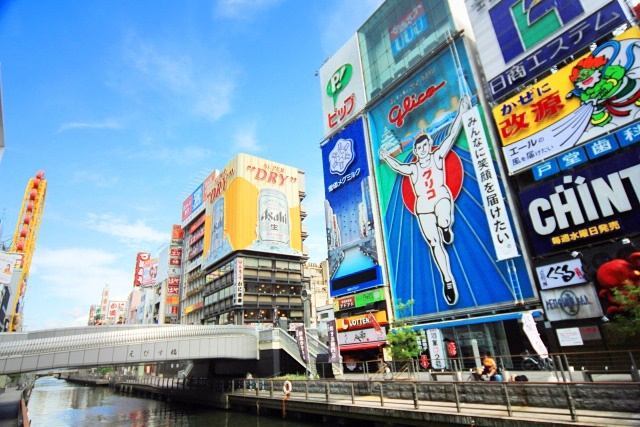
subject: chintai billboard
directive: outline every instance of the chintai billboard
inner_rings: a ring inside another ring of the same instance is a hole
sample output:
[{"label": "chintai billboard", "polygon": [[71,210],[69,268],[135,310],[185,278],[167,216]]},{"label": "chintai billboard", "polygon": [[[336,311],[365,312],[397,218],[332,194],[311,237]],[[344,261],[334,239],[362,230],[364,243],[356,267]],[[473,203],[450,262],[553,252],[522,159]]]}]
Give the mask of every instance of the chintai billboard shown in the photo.
[{"label": "chintai billboard", "polygon": [[360,118],[322,146],[325,190],[325,207],[331,291],[333,297],[377,286],[382,285],[382,276],[379,264],[372,202],[370,194],[371,182],[368,165],[363,122]]},{"label": "chintai billboard", "polygon": [[[462,312],[469,313],[490,306],[532,298],[534,293],[524,261],[518,254],[506,206],[493,210],[492,203],[502,202],[501,180],[492,153],[481,108],[477,104],[476,89],[463,38],[447,47],[427,65],[414,74],[369,112],[371,140],[385,238],[391,288],[397,317],[424,320],[446,313]],[[507,253],[502,261],[497,261],[501,252]]]}]

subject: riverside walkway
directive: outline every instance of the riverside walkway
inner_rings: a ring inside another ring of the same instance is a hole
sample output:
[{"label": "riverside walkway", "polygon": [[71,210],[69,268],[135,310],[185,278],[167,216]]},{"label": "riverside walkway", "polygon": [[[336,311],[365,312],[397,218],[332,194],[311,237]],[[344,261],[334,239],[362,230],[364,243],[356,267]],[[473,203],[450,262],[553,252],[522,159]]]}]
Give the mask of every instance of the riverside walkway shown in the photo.
[{"label": "riverside walkway", "polygon": [[227,409],[279,416],[294,419],[306,419],[310,416],[319,417],[330,424],[332,420],[346,420],[348,425],[358,422],[369,422],[375,425],[448,426],[552,426],[640,426],[640,389],[637,383],[625,381],[613,382],[476,382],[445,380],[432,381],[414,380],[291,380],[291,393],[286,400],[283,390],[284,379],[193,380],[140,377],[117,378],[114,387],[122,391],[184,401],[194,404],[212,405]]}]

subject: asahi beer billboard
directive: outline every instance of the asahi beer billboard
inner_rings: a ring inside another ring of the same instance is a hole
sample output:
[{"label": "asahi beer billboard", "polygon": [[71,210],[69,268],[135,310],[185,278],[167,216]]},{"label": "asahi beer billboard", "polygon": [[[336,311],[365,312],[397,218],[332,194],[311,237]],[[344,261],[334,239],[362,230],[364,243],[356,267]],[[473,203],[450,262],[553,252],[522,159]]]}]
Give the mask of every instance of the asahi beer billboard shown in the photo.
[{"label": "asahi beer billboard", "polygon": [[325,209],[330,275],[331,295],[336,296],[382,285],[382,276],[378,258],[376,230],[371,197],[372,179],[369,172],[363,121],[358,119],[322,146],[325,192]]},{"label": "asahi beer billboard", "polygon": [[[475,150],[474,141],[468,142],[463,130],[462,115],[477,107],[476,89],[463,40],[448,47],[395,91],[370,110],[370,129],[381,214],[384,227],[391,288],[398,318],[419,317],[425,319],[441,313],[477,308],[534,297],[534,292],[522,257],[497,262],[492,232],[506,232],[506,224],[495,219],[490,227],[485,210],[486,204],[479,186],[485,184],[478,180],[471,150]],[[487,152],[483,162],[492,162],[497,175],[494,156]],[[459,76],[467,76],[468,80],[459,80]],[[497,176],[497,186],[501,185],[501,178]],[[486,135],[486,124],[481,126]]]},{"label": "asahi beer billboard", "polygon": [[522,191],[519,195],[528,233],[534,250],[537,255],[545,255],[553,252],[571,250],[578,247],[600,242],[604,239],[612,239],[634,234],[640,231],[640,167],[640,146],[623,154],[603,160],[591,166],[581,168]]},{"label": "asahi beer billboard", "polygon": [[[640,76],[637,71],[640,66],[640,29],[633,27],[614,39],[601,44],[590,53],[580,58],[546,78],[541,80],[517,95],[496,106],[493,110],[493,115],[499,131],[505,163],[511,174],[527,169],[535,164],[569,150],[597,137],[610,133],[636,120],[640,115]],[[578,150],[567,154],[568,158],[561,159],[566,166],[581,161]]]},{"label": "asahi beer billboard", "polygon": [[302,255],[302,239],[301,235],[299,170],[295,168],[245,154],[238,154],[218,175],[211,183],[205,186],[206,216],[204,242],[204,267],[210,265],[228,253],[238,250],[249,250],[294,255]]},{"label": "asahi beer billboard", "polygon": [[618,26],[627,21],[627,13],[618,1],[604,0],[550,0],[532,1],[510,0],[495,1],[479,0],[465,0],[476,39],[479,55],[488,82],[490,98],[496,100],[529,81],[609,33]]},{"label": "asahi beer billboard", "polygon": [[359,112],[365,105],[364,86],[357,39],[355,33],[343,47],[326,61],[319,70],[324,128],[325,135],[328,135],[343,126]]}]

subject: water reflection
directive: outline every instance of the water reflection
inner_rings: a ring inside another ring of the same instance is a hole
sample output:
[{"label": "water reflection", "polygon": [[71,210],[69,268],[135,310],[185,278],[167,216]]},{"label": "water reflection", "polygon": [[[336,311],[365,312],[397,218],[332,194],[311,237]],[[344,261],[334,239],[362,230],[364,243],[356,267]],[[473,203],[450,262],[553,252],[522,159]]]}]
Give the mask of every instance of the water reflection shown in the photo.
[{"label": "water reflection", "polygon": [[249,414],[215,410],[210,408],[185,406],[159,401],[118,394],[108,387],[85,387],[48,377],[37,380],[29,402],[29,414],[32,427],[120,426],[141,427],[189,427],[197,427],[209,426],[222,427],[315,427],[323,425],[322,423],[303,423],[275,418],[261,417]]}]

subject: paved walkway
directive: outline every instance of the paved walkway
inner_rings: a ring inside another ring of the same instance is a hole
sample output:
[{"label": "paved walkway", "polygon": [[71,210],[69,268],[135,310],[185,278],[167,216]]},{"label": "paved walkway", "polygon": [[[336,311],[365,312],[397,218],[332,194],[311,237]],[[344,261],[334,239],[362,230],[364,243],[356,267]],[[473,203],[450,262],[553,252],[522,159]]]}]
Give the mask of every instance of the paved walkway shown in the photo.
[{"label": "paved walkway", "polygon": [[22,391],[18,390],[14,387],[6,388],[4,392],[0,396],[0,427],[16,427],[20,425],[18,419],[20,408],[20,400],[22,395]]}]

